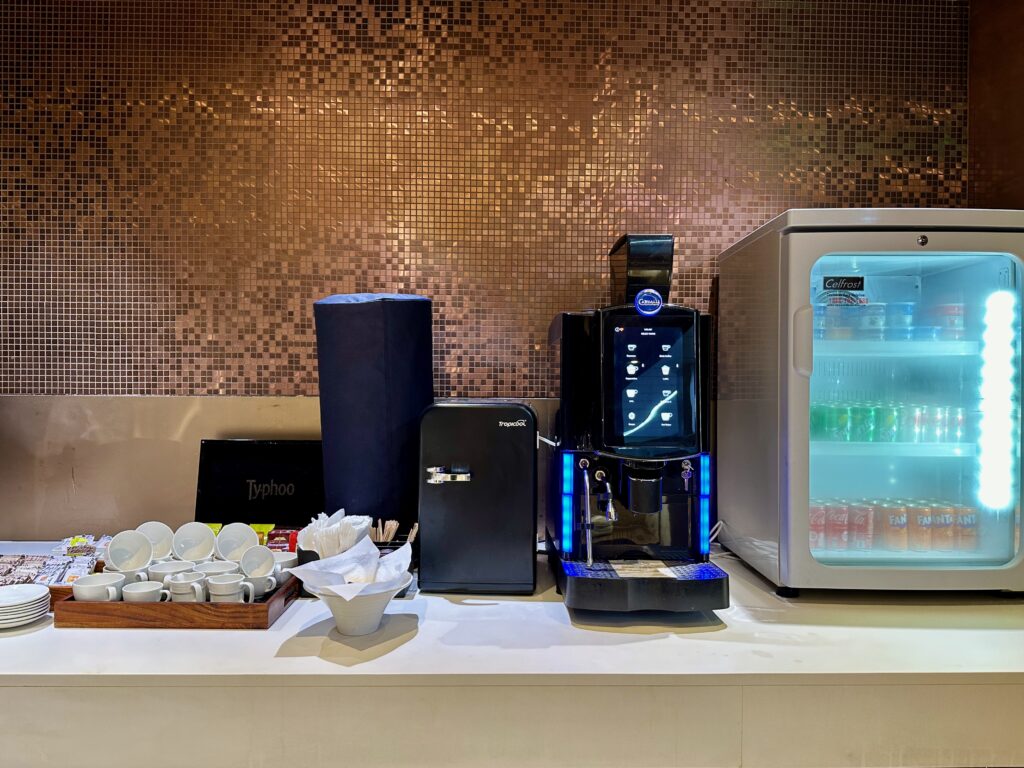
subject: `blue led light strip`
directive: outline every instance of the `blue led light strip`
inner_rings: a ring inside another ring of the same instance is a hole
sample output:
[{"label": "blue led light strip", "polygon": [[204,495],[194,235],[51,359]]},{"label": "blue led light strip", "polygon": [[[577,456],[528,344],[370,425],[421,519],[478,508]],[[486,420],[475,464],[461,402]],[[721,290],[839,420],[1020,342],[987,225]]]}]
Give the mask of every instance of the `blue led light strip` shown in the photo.
[{"label": "blue led light strip", "polygon": [[562,492],[561,501],[562,523],[561,549],[564,554],[571,554],[573,547],[573,496],[574,484],[573,455],[567,452],[562,454]]},{"label": "blue led light strip", "polygon": [[700,474],[699,525],[699,547],[701,555],[708,555],[710,551],[710,505],[711,475],[710,456],[704,453],[700,458],[699,470]]}]

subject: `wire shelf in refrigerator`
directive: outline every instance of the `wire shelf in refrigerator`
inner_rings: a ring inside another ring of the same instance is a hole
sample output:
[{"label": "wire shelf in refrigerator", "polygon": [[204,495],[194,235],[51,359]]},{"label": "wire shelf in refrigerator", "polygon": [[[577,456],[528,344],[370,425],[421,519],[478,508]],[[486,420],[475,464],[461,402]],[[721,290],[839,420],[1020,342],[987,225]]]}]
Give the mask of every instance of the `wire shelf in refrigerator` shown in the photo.
[{"label": "wire shelf in refrigerator", "polygon": [[844,340],[840,341],[816,340],[813,347],[814,357],[898,357],[905,358],[920,357],[924,358],[941,357],[974,356],[979,355],[979,343],[974,341],[890,341]]},{"label": "wire shelf in refrigerator", "polygon": [[989,567],[1005,565],[1013,557],[1012,553],[994,554],[986,554],[978,552],[948,551],[926,551],[846,550],[811,549],[812,554],[821,564],[831,566],[859,566],[904,568],[909,567],[943,569],[971,567]]},{"label": "wire shelf in refrigerator", "polygon": [[866,456],[891,457],[953,458],[972,457],[976,455],[976,445],[968,443],[899,443],[824,441],[811,441],[811,453],[816,456],[845,456],[849,457]]}]

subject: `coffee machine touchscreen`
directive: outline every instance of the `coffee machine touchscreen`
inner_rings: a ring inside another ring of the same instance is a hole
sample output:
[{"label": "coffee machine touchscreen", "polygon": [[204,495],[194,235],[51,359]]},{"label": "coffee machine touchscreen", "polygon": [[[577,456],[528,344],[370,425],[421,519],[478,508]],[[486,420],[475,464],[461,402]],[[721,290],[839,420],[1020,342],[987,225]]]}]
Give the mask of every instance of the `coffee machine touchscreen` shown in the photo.
[{"label": "coffee machine touchscreen", "polygon": [[692,418],[689,384],[692,378],[684,351],[685,332],[680,327],[616,324],[613,329],[614,343],[615,432],[625,446],[664,445],[676,442],[690,429],[689,422]]}]

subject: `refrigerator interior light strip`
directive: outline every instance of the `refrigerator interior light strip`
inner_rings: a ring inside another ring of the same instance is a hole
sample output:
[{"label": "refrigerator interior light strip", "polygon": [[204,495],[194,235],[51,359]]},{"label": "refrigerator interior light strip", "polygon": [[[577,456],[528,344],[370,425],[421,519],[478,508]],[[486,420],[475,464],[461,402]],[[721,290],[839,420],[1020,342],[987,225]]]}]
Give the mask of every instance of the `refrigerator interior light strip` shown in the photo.
[{"label": "refrigerator interior light strip", "polygon": [[980,415],[978,446],[979,483],[978,500],[981,506],[993,510],[1004,510],[1012,506],[1014,501],[1014,472],[1017,454],[1016,445],[1016,402],[1017,372],[1015,367],[1017,314],[1015,294],[1008,291],[996,291],[989,296],[985,304],[981,354]]}]

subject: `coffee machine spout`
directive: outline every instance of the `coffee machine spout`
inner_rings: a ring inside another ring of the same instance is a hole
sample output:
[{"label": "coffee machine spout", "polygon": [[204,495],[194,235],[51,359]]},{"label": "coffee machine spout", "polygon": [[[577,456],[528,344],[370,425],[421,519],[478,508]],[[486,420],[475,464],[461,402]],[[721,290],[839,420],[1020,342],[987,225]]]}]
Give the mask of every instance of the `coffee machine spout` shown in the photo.
[{"label": "coffee machine spout", "polygon": [[625,469],[627,489],[627,500],[630,511],[636,514],[657,514],[661,512],[662,506],[662,488],[663,464],[651,467],[632,465],[627,464]]}]

